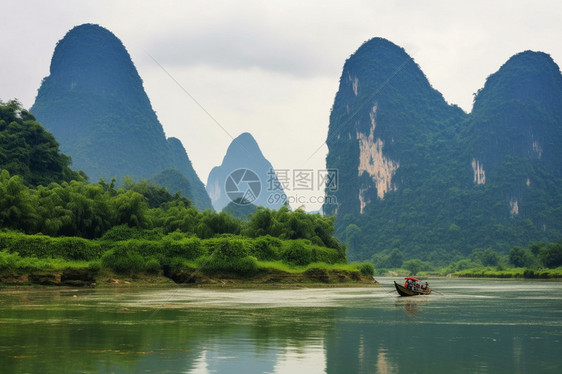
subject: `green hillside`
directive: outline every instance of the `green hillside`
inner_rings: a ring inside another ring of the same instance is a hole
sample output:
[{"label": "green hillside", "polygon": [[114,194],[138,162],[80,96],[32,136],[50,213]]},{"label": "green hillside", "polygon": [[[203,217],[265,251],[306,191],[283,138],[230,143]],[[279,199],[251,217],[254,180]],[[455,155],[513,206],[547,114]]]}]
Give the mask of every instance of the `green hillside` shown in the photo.
[{"label": "green hillside", "polygon": [[337,215],[336,228],[338,236],[349,244],[349,256],[353,259],[368,259],[398,250],[408,258],[420,258],[435,262],[449,261],[489,247],[505,252],[514,246],[527,246],[534,241],[552,241],[562,237],[562,156],[561,76],[558,66],[545,53],[525,52],[515,56],[487,80],[485,87],[476,95],[473,113],[466,114],[456,106],[448,105],[438,91],[434,90],[412,58],[401,48],[383,39],[375,38],[362,45],[345,63],[330,118],[327,167],[339,169],[338,191],[325,191],[337,197],[337,205],[324,205],[324,212]]},{"label": "green hillside", "polygon": [[118,183],[124,175],[129,175],[138,180],[152,177],[167,168],[178,169],[191,183],[191,195],[186,195],[201,209],[211,208],[211,203],[180,141],[173,138],[167,139],[143,87],[142,81],[127,51],[119,39],[106,29],[97,25],[85,24],[72,29],[58,43],[53,54],[49,75],[43,80],[35,102],[30,110],[45,127],[52,132],[61,145],[61,150],[72,157],[74,168],[84,170],[93,181],[103,178],[109,180],[116,176]]}]

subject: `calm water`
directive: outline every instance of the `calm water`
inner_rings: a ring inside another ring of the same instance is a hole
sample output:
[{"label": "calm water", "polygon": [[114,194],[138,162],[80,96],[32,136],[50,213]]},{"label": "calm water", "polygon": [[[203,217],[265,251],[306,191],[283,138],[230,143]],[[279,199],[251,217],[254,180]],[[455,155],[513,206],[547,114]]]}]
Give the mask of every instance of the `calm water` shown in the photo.
[{"label": "calm water", "polygon": [[410,298],[399,298],[393,290],[392,279],[378,279],[384,287],[357,289],[239,290],[177,289],[153,290],[63,290],[55,289],[24,291],[0,290],[0,372],[6,373],[302,373],[562,373],[562,283],[542,281],[436,280],[430,283],[440,294]]}]

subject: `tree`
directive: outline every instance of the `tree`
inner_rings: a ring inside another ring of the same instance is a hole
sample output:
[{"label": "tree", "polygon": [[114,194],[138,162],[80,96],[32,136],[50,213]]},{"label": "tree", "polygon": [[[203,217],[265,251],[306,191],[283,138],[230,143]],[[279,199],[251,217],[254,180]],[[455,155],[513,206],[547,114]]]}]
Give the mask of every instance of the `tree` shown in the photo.
[{"label": "tree", "polygon": [[394,248],[388,256],[387,261],[387,267],[395,268],[399,268],[403,266],[404,255],[403,254],[398,248]]},{"label": "tree", "polygon": [[222,211],[228,213],[234,217],[239,218],[245,220],[249,220],[251,215],[257,213],[257,206],[248,202],[243,198],[239,198],[234,201],[232,201],[224,207]]},{"label": "tree", "polygon": [[357,253],[359,252],[359,246],[361,234],[361,229],[355,224],[350,224],[346,227],[345,234],[345,241],[349,247],[352,252]]},{"label": "tree", "polygon": [[144,179],[136,183],[133,178],[129,176],[125,176],[123,179],[123,185],[124,189],[137,192],[145,197],[150,208],[155,208],[160,206],[163,204],[176,200],[180,200],[187,206],[191,205],[191,201],[177,192],[172,196],[165,187],[161,187],[153,183],[149,183],[146,179]]},{"label": "tree", "polygon": [[541,260],[546,267],[550,268],[554,268],[562,266],[562,244],[558,243],[550,243],[547,247],[542,249],[539,255]]},{"label": "tree", "polygon": [[481,250],[477,250],[473,251],[473,257],[477,260],[481,262],[483,266],[497,266],[499,262],[499,254],[491,248],[489,246],[487,249],[483,251]]},{"label": "tree", "polygon": [[64,181],[77,180],[87,180],[86,174],[70,170],[71,158],[59,152],[59,145],[51,133],[47,132],[35,119],[29,112],[22,108],[20,103],[16,99],[4,104],[0,100],[0,168],[8,170],[13,175],[20,175],[23,179],[24,183],[28,185],[47,185],[52,182],[60,183]]},{"label": "tree", "polygon": [[148,205],[143,195],[133,191],[127,191],[118,195],[112,199],[112,207],[116,215],[116,224],[126,224],[132,227],[136,226],[139,227],[148,227],[148,222],[147,215]]},{"label": "tree", "polygon": [[419,259],[412,259],[407,261],[403,262],[402,267],[410,271],[410,275],[415,275],[420,271],[425,269],[428,268],[429,264]]},{"label": "tree", "polygon": [[5,227],[22,230],[28,232],[32,232],[37,223],[37,215],[33,205],[33,198],[28,189],[24,184],[22,177],[17,175],[10,177],[10,173],[6,170],[0,170],[0,227]]},{"label": "tree", "polygon": [[509,255],[509,262],[515,266],[518,267],[525,267],[525,250],[519,247],[515,247],[510,250]]}]

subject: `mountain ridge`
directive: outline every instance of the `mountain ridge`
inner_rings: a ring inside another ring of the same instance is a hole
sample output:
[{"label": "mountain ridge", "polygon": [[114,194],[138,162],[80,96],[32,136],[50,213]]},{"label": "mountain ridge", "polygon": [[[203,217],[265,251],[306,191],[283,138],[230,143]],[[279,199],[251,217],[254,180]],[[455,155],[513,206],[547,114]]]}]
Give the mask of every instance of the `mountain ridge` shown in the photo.
[{"label": "mountain ridge", "polygon": [[407,255],[430,259],[468,255],[472,250],[494,246],[503,251],[517,245],[527,246],[530,241],[558,239],[562,234],[562,212],[556,208],[562,205],[560,170],[562,131],[562,86],[559,68],[546,53],[525,51],[512,57],[495,73],[490,76],[475,98],[473,110],[467,114],[456,106],[447,104],[441,94],[433,88],[419,67],[401,47],[381,38],[375,38],[363,44],[345,63],[332,109],[328,137],[327,168],[337,168],[340,174],[336,205],[324,205],[324,212],[337,215],[336,228],[338,237],[348,242],[351,259],[369,259],[375,254],[398,249]]},{"label": "mountain ridge", "polygon": [[190,182],[193,194],[188,196],[201,210],[212,206],[203,185],[196,173],[181,142],[174,138],[167,138],[144,90],[142,81],[123,43],[107,29],[95,24],[83,24],[72,29],[57,43],[50,66],[50,74],[42,81],[34,104],[30,110],[47,129],[52,132],[60,143],[62,150],[73,158],[73,167],[83,170],[94,180],[101,178],[109,179],[129,175],[137,179],[149,179],[168,167],[178,169]]},{"label": "mountain ridge", "polygon": [[232,202],[246,204],[260,205],[272,209],[277,209],[284,205],[283,197],[284,191],[278,180],[272,165],[265,157],[253,136],[249,132],[244,132],[234,139],[228,147],[220,166],[215,166],[210,172],[207,180],[206,189],[213,203],[215,210],[219,211]]}]

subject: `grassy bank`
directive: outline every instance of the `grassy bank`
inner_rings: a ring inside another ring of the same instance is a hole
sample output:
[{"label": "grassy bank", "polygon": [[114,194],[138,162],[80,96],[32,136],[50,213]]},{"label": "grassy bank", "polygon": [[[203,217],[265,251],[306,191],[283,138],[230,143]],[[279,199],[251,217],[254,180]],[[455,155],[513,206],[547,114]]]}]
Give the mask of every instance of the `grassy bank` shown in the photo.
[{"label": "grassy bank", "polygon": [[283,287],[304,285],[308,286],[353,285],[367,285],[374,284],[371,266],[360,263],[329,264],[320,262],[303,265],[292,265],[279,261],[261,261],[253,259],[248,271],[241,273],[242,265],[218,267],[211,257],[186,260],[176,257],[166,265],[162,266],[141,260],[141,256],[127,254],[133,258],[132,265],[127,267],[122,264],[115,269],[103,259],[85,261],[69,260],[58,258],[40,258],[33,256],[23,256],[3,250],[0,254],[0,285],[11,285],[92,286],[101,287],[170,286],[180,285],[213,286],[241,286],[245,287],[278,286]]},{"label": "grassy bank", "polygon": [[[415,276],[420,278],[437,277],[472,278],[503,278],[526,279],[562,279],[562,267],[551,269],[534,269],[517,267],[513,268],[483,267],[477,267],[451,272],[449,268],[445,268],[433,270],[419,271]],[[397,269],[381,270],[375,271],[375,275],[384,276],[405,277],[413,274],[407,269],[398,268]]]},{"label": "grassy bank", "polygon": [[508,278],[547,279],[562,278],[562,267],[551,269],[539,269],[517,268],[500,269],[488,267],[484,268],[474,269],[468,269],[461,271],[452,274],[453,276],[471,278]]}]

